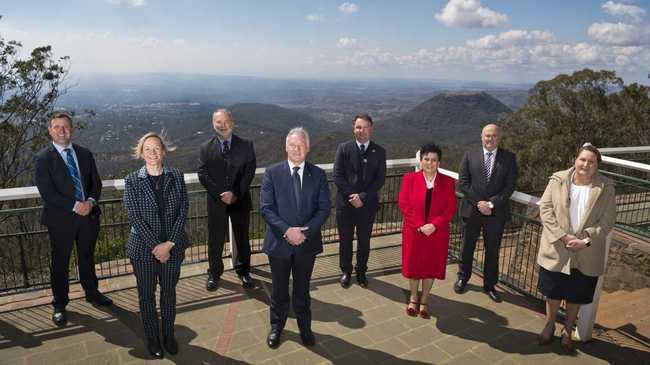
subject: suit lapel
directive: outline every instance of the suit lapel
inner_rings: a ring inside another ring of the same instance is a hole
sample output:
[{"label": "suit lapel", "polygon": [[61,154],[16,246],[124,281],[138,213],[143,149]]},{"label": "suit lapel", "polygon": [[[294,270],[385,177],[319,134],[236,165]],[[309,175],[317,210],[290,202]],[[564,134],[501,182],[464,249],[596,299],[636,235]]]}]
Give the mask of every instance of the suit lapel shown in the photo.
[{"label": "suit lapel", "polygon": [[74,191],[74,184],[66,163],[61,155],[52,144],[49,151],[50,157],[55,165],[55,171],[61,171],[61,174],[63,174],[68,182],[71,189]]},{"label": "suit lapel", "polygon": [[476,152],[475,166],[475,170],[481,178],[479,178],[482,183],[481,186],[485,187],[486,188],[488,184],[486,178],[484,162],[483,148],[481,146],[481,149]]},{"label": "suit lapel", "polygon": [[311,166],[305,161],[305,169],[303,173],[302,185],[301,194],[301,213],[305,208],[309,201],[309,197],[311,196],[314,185],[313,178],[311,172]]},{"label": "suit lapel", "polygon": [[140,183],[142,187],[145,197],[149,204],[158,208],[158,204],[154,195],[151,185],[147,176],[146,167],[142,166],[138,173],[138,178],[140,179]]}]

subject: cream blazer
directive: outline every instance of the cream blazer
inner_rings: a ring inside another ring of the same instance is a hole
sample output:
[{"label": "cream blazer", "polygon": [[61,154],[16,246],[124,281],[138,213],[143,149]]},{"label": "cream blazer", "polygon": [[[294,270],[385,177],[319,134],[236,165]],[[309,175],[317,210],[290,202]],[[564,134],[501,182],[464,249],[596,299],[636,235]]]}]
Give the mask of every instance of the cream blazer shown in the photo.
[{"label": "cream blazer", "polygon": [[[576,268],[586,275],[593,276],[599,276],[604,273],[605,251],[605,241],[616,220],[616,205],[614,185],[610,179],[597,172],[592,179],[592,186],[583,218],[576,232],[573,232],[570,220],[570,193],[571,177],[574,171],[574,167],[570,169],[557,172],[552,175],[540,201],[540,215],[543,227],[537,259],[538,264],[548,270],[570,274],[570,268]],[[567,234],[573,234],[581,239],[589,237],[592,245],[575,252],[569,251],[560,239]]]}]

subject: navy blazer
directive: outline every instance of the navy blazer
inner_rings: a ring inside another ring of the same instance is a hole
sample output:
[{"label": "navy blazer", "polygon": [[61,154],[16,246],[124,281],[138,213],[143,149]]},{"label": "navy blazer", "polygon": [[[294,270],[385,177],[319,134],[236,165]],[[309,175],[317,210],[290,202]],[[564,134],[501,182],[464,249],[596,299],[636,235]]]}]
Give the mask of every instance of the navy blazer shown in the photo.
[{"label": "navy blazer", "polygon": [[[323,251],[322,244],[321,227],[327,219],[330,213],[330,192],[325,171],[309,162],[305,162],[302,184],[301,208],[299,212],[293,193],[291,171],[286,160],[267,168],[263,177],[260,196],[260,211],[267,224],[267,229],[264,244],[264,251],[267,255],[275,257],[288,257],[293,254],[300,255],[316,255]],[[304,233],[307,239],[304,243],[298,246],[291,245],[283,236],[289,227],[309,227]]]},{"label": "navy blazer", "polygon": [[366,163],[362,164],[362,158],[361,153],[355,140],[342,143],[338,146],[335,157],[333,178],[337,188],[337,192],[336,205],[338,209],[348,207],[352,208],[351,204],[348,200],[348,196],[354,193],[358,193],[365,206],[371,210],[377,210],[379,205],[378,192],[384,184],[386,172],[386,151],[380,146],[372,141],[368,144]]},{"label": "navy blazer", "polygon": [[[160,243],[159,238],[161,229],[161,223],[155,194],[148,179],[146,169],[144,166],[125,177],[125,188],[123,203],[126,208],[131,229],[126,248],[126,253],[129,258],[142,261],[155,261],[152,251],[155,246]],[[182,260],[185,250],[189,245],[189,241],[185,231],[185,224],[189,205],[184,176],[179,170],[163,166],[164,181],[162,191],[165,204],[165,227],[168,240],[175,243],[170,259],[178,259]]]},{"label": "navy blazer", "polygon": [[[71,220],[74,216],[73,208],[76,202],[74,185],[65,162],[52,143],[37,153],[34,158],[35,166],[34,180],[43,201],[43,209],[41,219],[42,224],[48,226],[71,224]],[[72,144],[78,162],[85,198],[92,198],[98,203],[100,199],[102,184],[93,155],[89,150],[76,144]],[[90,215],[90,219],[98,219],[100,212],[99,206],[95,205]]]},{"label": "navy blazer", "polygon": [[517,165],[515,155],[511,152],[502,148],[498,148],[494,165],[489,183],[485,180],[483,147],[466,152],[460,164],[458,184],[459,189],[464,195],[461,211],[462,217],[469,217],[474,213],[479,214],[477,206],[478,201],[491,201],[494,206],[492,213],[493,216],[506,220],[510,217],[510,205],[509,200],[516,187],[517,173]]}]

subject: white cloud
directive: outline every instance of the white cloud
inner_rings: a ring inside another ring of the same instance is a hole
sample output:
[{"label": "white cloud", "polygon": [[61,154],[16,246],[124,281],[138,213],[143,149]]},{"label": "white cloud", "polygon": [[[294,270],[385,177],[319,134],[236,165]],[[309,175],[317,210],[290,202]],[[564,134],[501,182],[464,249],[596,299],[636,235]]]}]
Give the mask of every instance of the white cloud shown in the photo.
[{"label": "white cloud", "polygon": [[604,22],[602,23],[593,23],[588,29],[588,35],[598,42],[605,44],[621,46],[633,46],[646,44],[650,43],[650,32],[647,26],[622,23],[621,22],[615,23]]},{"label": "white cloud", "polygon": [[618,17],[625,17],[629,18],[634,21],[640,21],[645,15],[646,11],[638,6],[619,3],[612,1],[608,1],[602,5],[602,9],[607,13],[613,16]]},{"label": "white cloud", "polygon": [[109,3],[116,5],[122,5],[134,7],[139,7],[147,5],[146,0],[108,0]]},{"label": "white cloud", "polygon": [[436,19],[447,26],[453,27],[474,28],[483,28],[500,26],[508,22],[508,17],[504,14],[492,10],[486,7],[482,6],[480,0],[450,0],[441,12],[434,15]]},{"label": "white cloud", "polygon": [[548,43],[553,41],[553,34],[547,31],[539,31],[535,30],[531,31],[523,30],[510,30],[497,35],[490,34],[477,40],[471,40],[466,42],[467,46],[477,48],[491,49],[506,48],[516,46],[522,46],[543,43]]},{"label": "white cloud", "polygon": [[337,43],[337,47],[342,48],[352,48],[356,47],[358,43],[357,39],[348,37],[343,37],[339,38]]},{"label": "white cloud", "polygon": [[305,18],[307,21],[314,22],[318,23],[323,21],[324,19],[325,18],[321,15],[317,14],[310,14],[306,16],[305,17]]},{"label": "white cloud", "polygon": [[345,14],[352,14],[360,11],[360,7],[357,4],[349,2],[344,2],[338,7],[339,11]]}]

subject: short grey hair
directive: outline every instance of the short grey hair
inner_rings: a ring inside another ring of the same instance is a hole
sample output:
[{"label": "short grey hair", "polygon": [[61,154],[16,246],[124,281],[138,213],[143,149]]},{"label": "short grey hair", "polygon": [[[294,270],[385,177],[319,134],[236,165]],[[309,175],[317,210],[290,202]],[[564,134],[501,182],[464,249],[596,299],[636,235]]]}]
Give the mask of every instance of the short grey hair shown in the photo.
[{"label": "short grey hair", "polygon": [[227,115],[228,115],[229,119],[234,122],[233,116],[230,110],[229,110],[225,108],[218,108],[220,109],[216,109],[213,113],[213,115],[217,113],[223,113]]},{"label": "short grey hair", "polygon": [[298,134],[302,135],[305,141],[308,149],[310,145],[310,141],[309,134],[305,128],[301,126],[298,127],[295,127],[290,130],[287,135],[285,141],[285,146],[288,146],[288,140],[291,135]]}]

